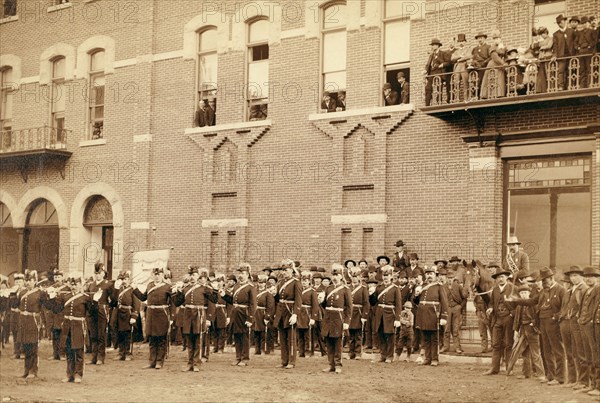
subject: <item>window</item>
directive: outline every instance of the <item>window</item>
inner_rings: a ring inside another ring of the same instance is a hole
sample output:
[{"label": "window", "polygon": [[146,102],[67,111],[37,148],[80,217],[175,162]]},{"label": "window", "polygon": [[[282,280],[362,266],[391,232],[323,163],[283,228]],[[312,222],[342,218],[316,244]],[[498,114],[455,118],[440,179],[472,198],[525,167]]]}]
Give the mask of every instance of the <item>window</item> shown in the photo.
[{"label": "window", "polygon": [[0,18],[4,18],[12,16],[15,16],[17,13],[17,0],[4,0],[2,10],[0,10],[1,14]]},{"label": "window", "polygon": [[0,73],[0,131],[1,135],[0,148],[2,150],[6,150],[11,148],[12,140],[12,135],[11,131],[12,127],[12,104],[13,88],[12,75],[13,71],[12,68],[4,68]]},{"label": "window", "polygon": [[535,3],[533,17],[533,28],[538,29],[541,27],[546,27],[551,33],[557,30],[556,17],[560,14],[566,15],[566,6],[565,1],[545,0],[535,0]]},{"label": "window", "polygon": [[267,20],[258,20],[248,25],[247,55],[248,64],[247,71],[247,85],[248,120],[253,121],[266,119],[268,114],[269,90],[269,47],[268,43],[269,31],[269,24]]},{"label": "window", "polygon": [[[403,18],[402,9],[403,2],[395,0],[386,0],[384,6],[384,82],[388,83],[392,86],[392,90],[398,94],[398,104],[403,103],[409,103],[410,91],[407,84],[410,80],[410,19]],[[406,82],[401,84],[399,77],[403,75]]]},{"label": "window", "polygon": [[52,72],[51,95],[51,126],[53,129],[52,140],[60,143],[64,143],[65,115],[65,101],[66,97],[64,85],[65,73],[65,57],[58,57],[52,61]]},{"label": "window", "polygon": [[104,112],[105,88],[105,77],[104,72],[105,54],[104,50],[97,50],[90,54],[90,70],[89,74],[90,78],[90,85],[88,93],[89,109],[88,115],[89,129],[89,134],[92,139],[98,139],[103,138]]},{"label": "window", "polygon": [[346,24],[346,6],[342,3],[331,5],[323,10],[323,23],[321,28],[322,42],[322,83],[323,99],[321,103],[321,112],[332,112],[338,110],[345,110],[346,78],[346,45],[347,41]]},{"label": "window", "polygon": [[508,220],[505,231],[510,235],[516,235],[521,243],[522,249],[529,255],[531,272],[537,270],[544,266],[553,267],[563,271],[574,264],[585,266],[591,263],[591,225],[592,219],[591,190],[592,172],[590,155],[580,155],[521,160],[511,160],[506,163],[507,187],[505,196],[507,200],[506,216]]},{"label": "window", "polygon": [[[212,126],[216,124],[216,108],[217,74],[218,61],[217,50],[217,32],[216,28],[210,28],[199,33],[198,40],[197,63],[198,79],[197,100],[202,103],[202,107],[198,107],[196,122],[195,126]],[[202,117],[197,115],[202,113]]]}]

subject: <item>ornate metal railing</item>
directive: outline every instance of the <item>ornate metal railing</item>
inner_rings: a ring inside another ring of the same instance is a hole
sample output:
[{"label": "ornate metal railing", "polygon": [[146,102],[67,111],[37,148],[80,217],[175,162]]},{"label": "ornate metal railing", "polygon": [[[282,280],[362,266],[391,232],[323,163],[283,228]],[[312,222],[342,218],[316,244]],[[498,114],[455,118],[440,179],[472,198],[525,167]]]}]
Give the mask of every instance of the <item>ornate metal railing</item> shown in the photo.
[{"label": "ornate metal railing", "polygon": [[[468,68],[463,71],[426,76],[425,80],[426,98],[426,106],[440,106],[446,104],[455,104],[514,97],[525,97],[537,94],[548,93],[554,93],[591,88],[600,88],[600,54],[546,60],[527,60],[518,64],[495,67],[480,68]],[[427,90],[431,91],[431,99],[428,100]]]},{"label": "ornate metal railing", "polygon": [[67,139],[71,131],[64,129],[59,129],[48,126],[0,131],[0,153],[6,153],[30,151],[47,149],[56,150],[62,150],[66,149]]}]

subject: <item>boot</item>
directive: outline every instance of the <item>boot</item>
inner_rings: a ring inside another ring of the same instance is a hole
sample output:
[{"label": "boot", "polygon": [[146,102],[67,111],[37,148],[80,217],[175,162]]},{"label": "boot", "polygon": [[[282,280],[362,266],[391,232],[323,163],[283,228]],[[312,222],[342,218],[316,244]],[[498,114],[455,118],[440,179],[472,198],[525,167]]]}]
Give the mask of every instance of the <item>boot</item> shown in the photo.
[{"label": "boot", "polygon": [[461,354],[465,351],[461,348],[460,340],[460,337],[459,336],[455,338],[455,349],[457,354]]}]

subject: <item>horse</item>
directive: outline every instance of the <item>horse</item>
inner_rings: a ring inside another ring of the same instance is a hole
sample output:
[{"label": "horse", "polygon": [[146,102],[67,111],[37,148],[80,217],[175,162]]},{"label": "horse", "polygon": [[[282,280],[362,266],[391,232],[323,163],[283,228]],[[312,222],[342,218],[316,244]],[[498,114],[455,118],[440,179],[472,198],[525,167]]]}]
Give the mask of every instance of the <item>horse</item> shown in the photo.
[{"label": "horse", "polygon": [[491,291],[495,284],[495,281],[492,277],[492,275],[489,270],[485,269],[483,264],[478,260],[473,260],[470,262],[463,261],[463,265],[465,269],[465,288],[478,295],[480,295],[487,307],[489,304]]}]

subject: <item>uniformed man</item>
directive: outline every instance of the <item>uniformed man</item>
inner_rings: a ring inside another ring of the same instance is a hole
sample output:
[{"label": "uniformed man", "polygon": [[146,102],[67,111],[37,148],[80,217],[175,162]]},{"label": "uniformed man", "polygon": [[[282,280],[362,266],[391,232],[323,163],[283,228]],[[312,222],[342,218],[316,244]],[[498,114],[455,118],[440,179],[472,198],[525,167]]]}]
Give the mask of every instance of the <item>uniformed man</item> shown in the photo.
[{"label": "uniformed man", "polygon": [[599,283],[600,273],[600,269],[590,266],[583,268],[583,274],[584,280],[588,288],[583,295],[578,320],[579,327],[581,332],[585,363],[588,373],[588,382],[584,388],[579,388],[577,392],[589,392],[597,389],[595,361],[600,349],[600,340],[596,340],[594,334],[594,312],[600,304],[600,287]]},{"label": "uniformed man", "polygon": [[[61,349],[61,333],[63,318],[63,313],[54,313],[52,310],[48,310],[46,314],[46,324],[51,334],[53,350],[53,355],[47,359],[52,360],[66,360],[64,349]],[[65,292],[69,292],[69,286],[63,282],[63,273],[56,268],[53,273],[53,278],[54,282],[51,287],[59,294]]]},{"label": "uniformed man", "polygon": [[19,295],[25,286],[25,276],[21,273],[17,273],[13,275],[15,284],[11,289],[8,299],[9,309],[10,309],[9,330],[12,333],[14,350],[14,359],[21,359],[21,346],[18,337],[18,331],[20,315],[19,308]]},{"label": "uniformed man", "polygon": [[380,359],[373,362],[382,362],[391,363],[394,355],[395,341],[395,330],[400,327],[400,314],[402,310],[402,298],[399,289],[392,283],[393,267],[386,264],[381,270],[383,282],[374,289],[369,289],[369,301],[371,306],[375,306],[375,312],[373,324],[373,329],[378,334],[380,350]]},{"label": "uniformed man", "polygon": [[436,267],[433,266],[425,269],[425,284],[420,290],[416,290],[413,301],[417,306],[417,310],[415,322],[416,327],[420,329],[421,333],[423,349],[425,350],[422,365],[438,366],[439,360],[438,356],[439,350],[439,326],[446,326],[448,306],[447,297],[444,288],[437,281],[437,276]]},{"label": "uniformed man", "polygon": [[448,316],[447,321],[448,323],[443,334],[444,340],[444,346],[441,352],[449,351],[450,347],[450,338],[452,337],[455,346],[455,350],[458,354],[462,354],[463,352],[460,342],[460,328],[462,324],[462,311],[466,306],[468,296],[462,284],[461,285],[455,277],[455,272],[450,270],[447,274],[448,282],[445,289],[448,299]]},{"label": "uniformed man", "polygon": [[[206,297],[204,301],[205,323],[206,327],[205,328],[200,345],[201,351],[201,362],[207,362],[209,358],[212,340],[210,328],[211,328],[216,316],[216,302]],[[210,275],[208,269],[204,268],[200,268],[198,271],[199,275],[198,282],[202,287],[208,288],[212,288],[212,286],[209,282]],[[217,296],[216,300],[218,301],[218,291],[213,289]]]},{"label": "uniformed man", "polygon": [[[213,352],[222,354],[225,346],[225,342],[227,338],[227,328],[230,322],[228,314],[226,301],[218,293],[218,299],[215,305],[215,317],[211,327],[214,335],[214,348]],[[225,288],[225,278],[224,274],[217,274],[215,278],[216,285],[213,287],[218,291]]]},{"label": "uniformed man", "polygon": [[[315,323],[312,329],[311,342],[311,356],[314,356],[316,346],[318,346],[322,357],[326,355],[326,347],[323,339],[321,336],[321,322],[324,315],[324,310],[320,304],[318,304],[318,315],[315,319]],[[326,288],[322,284],[322,280],[326,277],[329,279],[326,281],[331,281],[329,274],[325,273],[324,268],[316,268],[316,270],[313,274],[312,280],[313,282],[313,288],[317,294],[321,292]]]},{"label": "uniformed man", "polygon": [[529,273],[529,258],[528,254],[524,251],[519,249],[521,244],[516,236],[510,236],[507,242],[508,249],[506,258],[503,266],[504,270],[511,272],[513,279],[513,284],[516,280],[517,272],[522,272]]},{"label": "uniformed man", "polygon": [[313,326],[320,313],[319,306],[317,299],[317,292],[311,287],[312,275],[310,271],[301,271],[302,297],[302,308],[298,317],[297,328],[299,351],[299,356],[305,358],[307,347],[310,349],[310,340]]},{"label": "uniformed man", "polygon": [[112,283],[105,279],[106,271],[103,263],[96,263],[94,269],[94,281],[88,285],[86,292],[93,294],[100,290],[102,294],[98,304],[98,309],[92,311],[88,317],[88,325],[91,342],[92,352],[92,359],[87,364],[103,365],[105,360],[106,352],[107,331],[108,321],[110,317],[109,313],[108,296],[112,291]]},{"label": "uniformed man", "polygon": [[335,263],[332,268],[332,284],[323,292],[319,294],[319,301],[325,310],[325,314],[323,318],[321,331],[326,343],[329,367],[322,371],[329,372],[341,373],[342,369],[342,340],[344,332],[348,330],[352,311],[352,298],[349,290],[342,281],[343,275],[343,266]]},{"label": "uniformed man", "polygon": [[492,368],[483,375],[494,375],[499,373],[501,360],[504,357],[505,362],[508,362],[513,344],[514,336],[513,329],[514,305],[506,300],[505,297],[510,297],[513,293],[514,285],[508,282],[508,278],[512,273],[507,270],[499,269],[492,276],[498,283],[493,287],[490,299],[490,306],[486,312],[491,321],[492,335],[492,347],[493,351],[492,360]]},{"label": "uniformed man", "polygon": [[149,342],[149,364],[143,368],[148,369],[152,368],[159,369],[163,368],[167,347],[167,338],[172,321],[170,310],[175,296],[171,286],[164,281],[164,272],[162,268],[152,268],[152,281],[149,282],[144,293],[140,290],[137,283],[133,282],[134,294],[139,300],[147,302],[146,327],[146,332]]},{"label": "uniformed man", "polygon": [[233,306],[231,313],[232,330],[235,342],[236,360],[232,365],[237,366],[246,366],[250,358],[249,351],[249,337],[254,320],[254,314],[256,310],[256,289],[249,281],[251,266],[247,263],[241,263],[238,269],[238,283],[234,286],[232,291],[228,292],[224,290],[220,290],[221,297]]},{"label": "uniformed man", "polygon": [[349,359],[357,359],[361,356],[362,350],[362,339],[365,326],[370,310],[368,287],[361,283],[361,268],[356,268],[350,271],[351,279],[351,285],[350,287],[352,299],[352,312],[349,329]]},{"label": "uniformed man", "polygon": [[125,361],[130,361],[132,356],[131,352],[132,332],[139,316],[140,301],[134,297],[133,290],[131,286],[131,273],[128,271],[120,271],[109,298],[110,303],[114,310],[114,326],[117,332],[118,360]]},{"label": "uniformed man", "polygon": [[72,277],[67,280],[71,289],[67,292],[58,290],[54,288],[48,289],[49,302],[48,304],[55,313],[62,313],[63,317],[61,336],[61,346],[65,349],[67,358],[67,377],[62,380],[64,382],[82,383],[84,367],[85,325],[87,315],[98,309],[97,300],[101,298],[102,291],[98,290],[93,296],[83,292],[83,282],[81,277]]},{"label": "uniformed man", "polygon": [[281,265],[281,269],[283,273],[283,277],[278,283],[276,289],[276,293],[274,297],[277,304],[274,322],[274,326],[278,328],[280,338],[281,354],[281,364],[277,367],[282,368],[290,369],[295,367],[297,351],[296,338],[296,325],[298,316],[302,306],[302,287],[299,280],[293,277],[295,269],[294,262],[288,259],[283,261]]},{"label": "uniformed man", "polygon": [[269,328],[268,327],[272,319],[275,312],[275,301],[273,295],[268,290],[266,286],[267,285],[268,275],[264,274],[258,274],[257,287],[258,287],[256,299],[257,304],[254,321],[252,329],[254,333],[255,347],[255,354],[260,355],[264,350],[265,354],[270,354],[271,351],[267,342],[266,337]]}]

